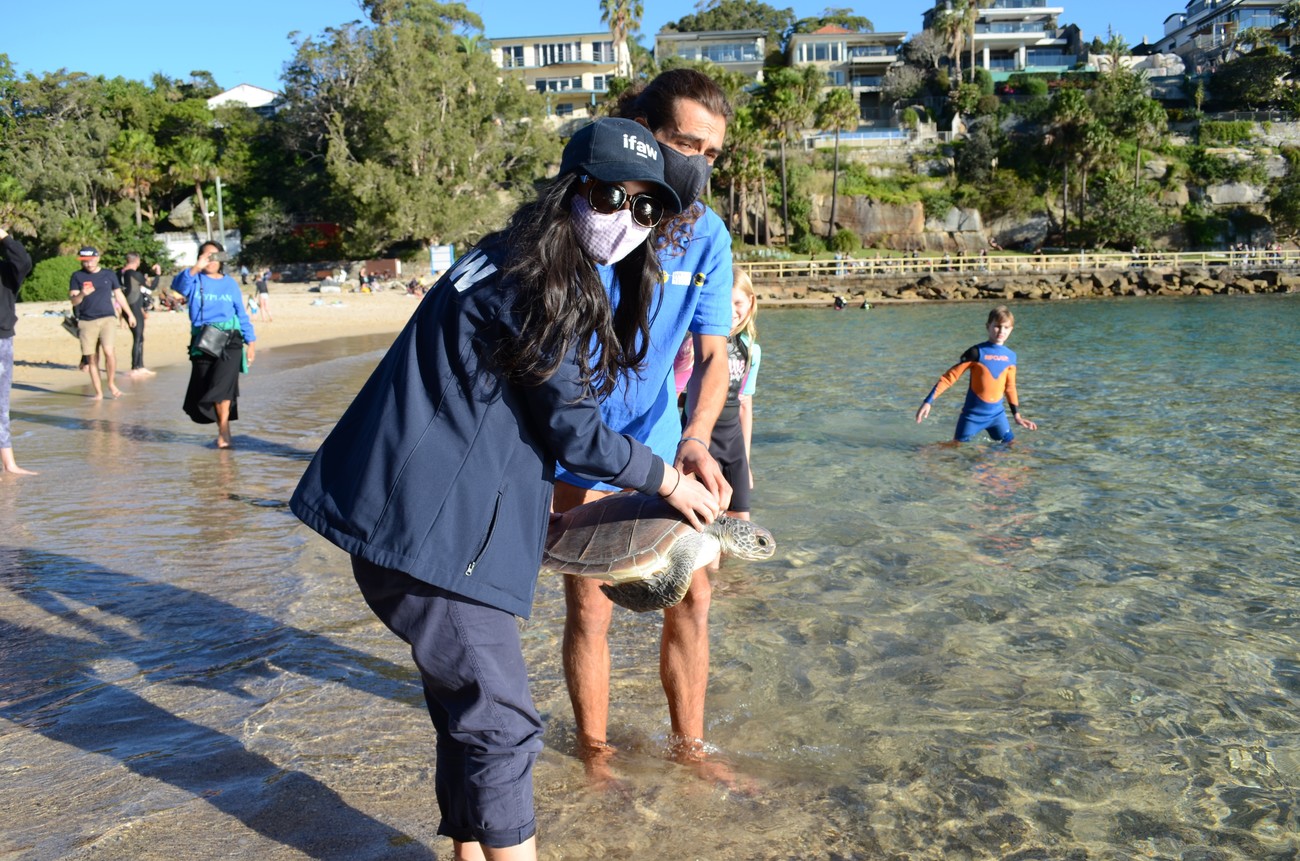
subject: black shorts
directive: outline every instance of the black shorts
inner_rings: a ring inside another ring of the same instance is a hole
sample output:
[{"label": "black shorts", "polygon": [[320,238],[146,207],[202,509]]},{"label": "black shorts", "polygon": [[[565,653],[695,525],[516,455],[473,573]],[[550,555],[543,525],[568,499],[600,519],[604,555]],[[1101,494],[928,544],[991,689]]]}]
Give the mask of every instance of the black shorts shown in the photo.
[{"label": "black shorts", "polygon": [[725,477],[732,487],[732,498],[728,511],[751,513],[750,468],[746,453],[741,425],[738,417],[734,419],[721,419],[715,424],[709,449],[710,453],[719,464]]}]

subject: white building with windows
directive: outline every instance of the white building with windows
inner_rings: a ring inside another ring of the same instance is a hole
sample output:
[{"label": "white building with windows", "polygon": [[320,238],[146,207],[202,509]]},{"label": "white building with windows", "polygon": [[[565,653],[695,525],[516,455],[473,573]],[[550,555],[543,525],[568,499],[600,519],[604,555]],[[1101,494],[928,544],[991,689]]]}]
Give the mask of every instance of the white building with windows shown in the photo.
[{"label": "white building with windows", "polygon": [[570,120],[588,119],[595,115],[595,108],[608,92],[610,80],[616,76],[630,76],[631,62],[626,43],[615,44],[609,31],[591,33],[490,38],[492,60],[504,71],[521,76],[526,86],[546,96],[549,116],[558,127]]},{"label": "white building with windows", "polygon": [[814,65],[826,75],[826,88],[849,88],[858,102],[861,120],[868,123],[892,120],[892,106],[882,102],[882,93],[885,74],[899,59],[899,52],[907,37],[905,32],[862,33],[831,24],[809,33],[796,33],[791,36],[788,48],[789,60],[793,67]]},{"label": "white building with windows", "polygon": [[1168,16],[1164,23],[1164,36],[1153,45],[1158,52],[1178,54],[1193,74],[1204,72],[1233,48],[1237,36],[1248,29],[1269,30],[1283,22],[1280,10],[1284,3],[1277,0],[1192,0],[1186,4],[1185,12]]},{"label": "white building with windows", "polygon": [[767,33],[762,30],[733,30],[729,31],[689,32],[662,31],[656,34],[654,52],[656,61],[662,64],[667,58],[675,57],[693,61],[706,61],[720,66],[728,71],[741,74],[758,82],[762,81],[762,71],[767,48]]},{"label": "white building with windows", "polygon": [[[1074,25],[1061,27],[1058,22],[1065,9],[1046,0],[982,0],[978,7],[974,31],[975,64],[993,73],[995,80],[1003,79],[1013,72],[1062,72],[1073,68],[1080,60],[1083,49],[1080,32]],[[940,0],[934,7],[923,14],[924,28],[933,29],[937,17],[949,9],[949,0]],[[971,46],[967,44],[962,53],[968,57]]]}]

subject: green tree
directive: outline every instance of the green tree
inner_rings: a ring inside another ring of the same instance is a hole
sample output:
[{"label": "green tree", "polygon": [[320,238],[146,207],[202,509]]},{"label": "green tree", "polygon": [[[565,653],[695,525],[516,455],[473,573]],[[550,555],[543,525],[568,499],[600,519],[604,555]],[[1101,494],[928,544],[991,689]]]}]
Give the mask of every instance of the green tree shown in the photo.
[{"label": "green tree", "polygon": [[833,165],[831,206],[827,232],[827,241],[834,235],[837,211],[839,171],[840,167],[840,135],[842,131],[856,130],[860,121],[860,109],[851,91],[844,88],[833,88],[818,106],[816,114],[816,125],[824,131],[833,131],[835,136]]},{"label": "green tree", "polygon": [[1135,246],[1149,247],[1156,235],[1167,227],[1169,219],[1164,216],[1157,201],[1154,189],[1134,186],[1116,177],[1110,177],[1098,183],[1085,227],[1097,245],[1124,248]]},{"label": "green tree", "polygon": [[874,25],[868,18],[856,14],[852,8],[827,8],[822,15],[803,18],[795,22],[792,29],[792,33],[811,33],[826,26],[837,26],[858,33],[870,33],[874,31]]},{"label": "green tree", "polygon": [[37,207],[28,197],[25,190],[16,178],[0,173],[0,224],[13,233],[34,236],[36,232]]},{"label": "green tree", "polygon": [[765,82],[759,96],[760,111],[766,126],[780,146],[783,230],[788,241],[792,228],[789,217],[787,144],[796,138],[801,130],[807,127],[816,111],[825,77],[816,67],[809,65],[802,69],[786,68],[769,69],[765,77]]},{"label": "green tree", "polygon": [[1077,151],[1076,141],[1080,139],[1083,129],[1095,121],[1086,94],[1077,88],[1061,88],[1053,99],[1051,109],[1051,147],[1061,153],[1062,177],[1062,232],[1068,234],[1069,207],[1070,166]]},{"label": "green tree", "polygon": [[1284,238],[1293,240],[1300,235],[1300,151],[1288,149],[1283,151],[1287,161],[1287,169],[1285,175],[1273,188],[1268,202],[1268,213],[1273,226],[1278,235]]},{"label": "green tree", "polygon": [[210,140],[188,134],[178,139],[167,154],[168,174],[186,185],[192,184],[200,214],[203,218],[206,226],[206,238],[212,239],[211,219],[203,189],[203,184],[216,178],[218,170],[216,145]]},{"label": "green tree", "polygon": [[1140,183],[1140,176],[1143,146],[1151,147],[1158,145],[1167,130],[1167,117],[1163,106],[1157,101],[1150,99],[1143,99],[1135,105],[1130,115],[1130,126],[1136,146],[1134,174],[1134,185]]},{"label": "green tree", "polygon": [[[134,203],[136,225],[142,225],[146,198],[153,184],[162,177],[160,166],[161,156],[151,135],[139,129],[123,129],[110,148],[108,156],[108,168],[119,181],[122,194]],[[152,209],[149,217],[152,221]]]},{"label": "green tree", "polygon": [[1265,45],[1221,65],[1210,79],[1209,88],[1214,100],[1223,107],[1243,107],[1250,109],[1268,106],[1278,101],[1282,94],[1281,81],[1291,72],[1291,60],[1272,45]]},{"label": "green tree", "polygon": [[558,154],[558,142],[543,122],[544,102],[514,77],[502,78],[486,54],[456,54],[454,31],[467,25],[458,6],[441,6],[445,17],[437,21],[399,16],[387,5],[373,27],[350,25],[327,31],[321,40],[304,39],[286,73],[288,139],[295,151],[308,160],[323,151],[330,213],[344,226],[344,249],[355,256],[369,256],[394,247],[471,241],[497,226]]}]

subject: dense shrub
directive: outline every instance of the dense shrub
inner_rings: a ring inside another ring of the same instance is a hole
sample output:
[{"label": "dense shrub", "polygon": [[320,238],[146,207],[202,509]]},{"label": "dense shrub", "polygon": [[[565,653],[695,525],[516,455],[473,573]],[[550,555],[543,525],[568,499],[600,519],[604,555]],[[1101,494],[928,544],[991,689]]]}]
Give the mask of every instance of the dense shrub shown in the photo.
[{"label": "dense shrub", "polygon": [[791,250],[800,255],[813,255],[820,254],[826,251],[826,246],[824,241],[821,237],[809,232],[805,232],[797,236],[791,246]]},{"label": "dense shrub", "polygon": [[1199,140],[1202,145],[1213,146],[1230,146],[1250,143],[1255,124],[1249,121],[1209,121],[1201,123],[1199,129]]},{"label": "dense shrub", "polygon": [[841,228],[839,231],[835,232],[830,241],[830,250],[842,253],[851,253],[860,249],[860,243],[858,235],[854,232],[846,228]]},{"label": "dense shrub", "polygon": [[46,259],[38,262],[22,286],[20,297],[21,301],[66,301],[68,297],[70,280],[73,273],[81,268],[77,256],[60,256]]}]

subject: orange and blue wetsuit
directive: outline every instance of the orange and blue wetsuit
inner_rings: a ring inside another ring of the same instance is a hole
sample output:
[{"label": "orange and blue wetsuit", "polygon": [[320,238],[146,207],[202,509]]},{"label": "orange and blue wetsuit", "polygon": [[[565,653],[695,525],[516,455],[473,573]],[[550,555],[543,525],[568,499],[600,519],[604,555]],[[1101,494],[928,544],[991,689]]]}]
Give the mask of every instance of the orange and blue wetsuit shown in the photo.
[{"label": "orange and blue wetsuit", "polygon": [[970,385],[955,431],[954,440],[961,442],[969,441],[983,429],[996,441],[1009,441],[1014,438],[1003,404],[1004,396],[1013,414],[1018,413],[1018,398],[1015,381],[1016,365],[1016,353],[1006,346],[985,342],[967,349],[960,361],[945,372],[923,402],[931,405],[936,397],[952,385],[969,369]]}]

